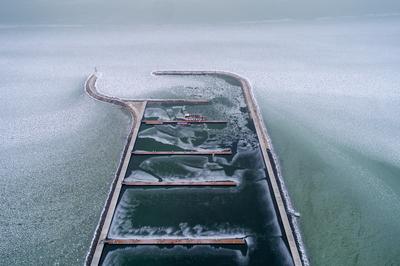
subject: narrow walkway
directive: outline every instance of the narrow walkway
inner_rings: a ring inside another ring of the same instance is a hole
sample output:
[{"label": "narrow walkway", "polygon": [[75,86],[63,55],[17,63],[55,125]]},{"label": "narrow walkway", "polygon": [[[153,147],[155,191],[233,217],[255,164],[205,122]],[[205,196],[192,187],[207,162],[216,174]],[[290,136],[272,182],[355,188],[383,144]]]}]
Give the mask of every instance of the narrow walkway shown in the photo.
[{"label": "narrow walkway", "polygon": [[222,186],[220,187],[227,186],[237,186],[237,183],[234,181],[166,181],[156,182],[136,181],[125,181],[124,180],[123,185],[130,186]]},{"label": "narrow walkway", "polygon": [[104,241],[108,244],[119,245],[217,245],[246,245],[246,240],[243,238],[217,238],[219,239],[211,238],[195,238],[197,239],[189,238],[167,238],[169,239],[164,238],[158,239],[111,239]]},{"label": "narrow walkway", "polygon": [[228,121],[216,120],[143,120],[142,123],[152,125],[172,124],[226,124],[227,122]]},{"label": "narrow walkway", "polygon": [[147,101],[149,103],[155,103],[172,104],[208,104],[209,102],[209,100],[205,99],[147,99],[144,101]]},{"label": "narrow walkway", "polygon": [[140,151],[142,150],[133,151],[132,153],[136,155],[231,155],[232,153],[231,149],[225,149],[223,150],[209,150],[189,151]]}]

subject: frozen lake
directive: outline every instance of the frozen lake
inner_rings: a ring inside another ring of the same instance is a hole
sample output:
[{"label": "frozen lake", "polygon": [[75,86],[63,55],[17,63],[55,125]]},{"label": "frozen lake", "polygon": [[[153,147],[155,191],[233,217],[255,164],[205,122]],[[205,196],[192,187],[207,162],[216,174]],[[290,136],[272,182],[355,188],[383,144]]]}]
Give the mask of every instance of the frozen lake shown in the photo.
[{"label": "frozen lake", "polygon": [[301,214],[300,223],[312,265],[391,265],[400,261],[400,228],[398,224],[400,217],[400,91],[400,16],[349,18],[336,20],[293,21],[218,25],[104,27],[84,26],[0,27],[0,187],[0,230],[1,234],[0,255],[5,265],[48,264],[81,265],[87,252],[128,132],[129,116],[118,108],[92,100],[84,94],[83,83],[95,65],[102,74],[98,88],[107,93],[129,98],[142,98],[162,92],[176,84],[178,80],[152,77],[149,72],[160,69],[216,69],[237,72],[251,81],[276,151],[280,158],[283,175],[294,205]]}]

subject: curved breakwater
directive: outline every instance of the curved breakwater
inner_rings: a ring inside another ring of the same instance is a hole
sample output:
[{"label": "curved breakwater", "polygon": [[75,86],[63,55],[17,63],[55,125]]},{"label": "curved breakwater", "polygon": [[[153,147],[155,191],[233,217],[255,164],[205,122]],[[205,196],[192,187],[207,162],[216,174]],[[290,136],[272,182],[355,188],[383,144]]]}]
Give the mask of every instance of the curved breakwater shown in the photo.
[{"label": "curved breakwater", "polygon": [[[99,94],[95,87],[96,73],[86,81],[86,91],[96,99],[120,105],[128,109],[134,118],[134,123],[113,185],[89,253],[87,259],[87,265],[109,264],[111,254],[117,262],[115,254],[125,254],[128,261],[135,260],[140,261],[141,256],[135,255],[137,250],[144,250],[144,247],[133,248],[126,245],[120,250],[105,243],[110,239],[184,239],[231,238],[245,238],[247,245],[247,252],[237,265],[256,265],[267,262],[283,265],[304,265],[308,264],[295,218],[290,214],[292,209],[291,204],[275,162],[269,138],[253,97],[249,83],[238,75],[226,72],[204,71],[199,72],[181,71],[165,71],[152,73],[156,75],[211,75],[220,77],[241,90],[243,101],[239,100],[237,105],[230,103],[231,112],[223,112],[228,121],[228,125],[214,127],[205,123],[198,125],[141,125],[141,119],[176,119],[180,107],[190,109],[193,102],[134,101],[124,100]],[[126,185],[133,182],[143,181],[158,182],[174,182],[178,180],[195,182],[206,181],[235,181],[238,185],[232,188],[210,187],[165,188],[131,187]],[[132,154],[133,150],[146,150],[150,153],[159,149],[166,151],[188,151],[222,149],[227,148],[232,149],[232,155],[164,155],[163,156]],[[177,254],[171,251],[167,257],[176,263],[186,256],[177,245],[175,249],[180,250]],[[215,245],[211,245],[205,254],[219,250]],[[156,250],[153,255],[162,254],[161,249],[151,248],[145,251]],[[272,249],[280,252],[271,253]],[[256,222],[248,224],[248,220]],[[191,207],[197,211],[191,212]],[[150,260],[145,256],[144,260]]]}]

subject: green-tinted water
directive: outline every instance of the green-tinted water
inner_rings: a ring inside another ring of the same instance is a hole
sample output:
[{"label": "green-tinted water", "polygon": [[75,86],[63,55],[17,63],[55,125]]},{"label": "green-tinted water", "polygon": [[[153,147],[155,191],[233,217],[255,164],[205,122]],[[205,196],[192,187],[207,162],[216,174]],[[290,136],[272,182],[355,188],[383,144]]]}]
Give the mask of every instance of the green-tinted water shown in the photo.
[{"label": "green-tinted water", "polygon": [[[291,265],[292,261],[288,246],[270,189],[268,176],[253,125],[248,116],[247,108],[241,104],[234,104],[244,102],[240,87],[231,84],[231,86],[217,87],[218,95],[215,104],[199,105],[194,106],[148,105],[143,119],[156,119],[171,120],[182,119],[187,112],[203,115],[210,114],[215,118],[229,119],[227,124],[151,125],[142,124],[133,150],[159,151],[232,149],[232,155],[207,156],[201,155],[132,155],[125,178],[128,181],[172,181],[176,180],[205,181],[232,180],[237,182],[238,187],[144,187],[133,187],[123,186],[108,234],[109,239],[222,238],[245,238],[247,243],[241,251],[229,246],[200,246],[196,245],[163,247],[149,246],[129,246],[119,247],[108,244],[103,252],[102,265],[127,265],[131,264],[146,265],[185,265],[190,261],[194,266],[207,262],[214,265],[222,260],[229,265]],[[197,87],[183,90],[183,95],[193,95],[205,88]],[[217,114],[213,112],[218,105],[221,111]],[[232,98],[231,93],[236,94],[236,98]],[[211,93],[209,97],[214,101]]]},{"label": "green-tinted water", "polygon": [[[83,94],[82,83],[95,65],[103,74],[99,82],[99,90],[132,99],[151,97],[186,97],[178,93],[183,86],[168,86],[169,83],[183,84],[182,80],[152,77],[149,72],[159,69],[223,69],[237,72],[251,81],[281,163],[285,180],[297,211],[301,213],[302,230],[312,265],[395,265],[400,261],[399,244],[400,199],[399,195],[400,143],[398,139],[400,106],[398,89],[399,79],[399,16],[346,18],[274,23],[253,23],[241,25],[128,27],[0,26],[0,110],[1,240],[0,247],[1,263],[8,265],[57,264],[66,265],[82,265],[113,175],[127,134],[128,118],[112,106],[92,101]],[[194,80],[189,86],[213,87]]]}]

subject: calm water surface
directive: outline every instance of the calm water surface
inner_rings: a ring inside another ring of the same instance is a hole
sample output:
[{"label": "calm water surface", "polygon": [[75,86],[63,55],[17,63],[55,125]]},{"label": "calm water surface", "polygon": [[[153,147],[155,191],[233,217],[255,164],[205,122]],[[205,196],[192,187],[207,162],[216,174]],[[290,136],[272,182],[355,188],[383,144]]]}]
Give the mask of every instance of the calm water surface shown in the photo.
[{"label": "calm water surface", "polygon": [[[295,207],[301,214],[301,225],[311,262],[315,265],[396,265],[400,259],[398,248],[400,244],[400,163],[399,120],[400,114],[399,77],[400,59],[400,19],[396,17],[319,21],[212,26],[116,27],[63,27],[59,28],[39,27],[0,27],[0,168],[1,200],[0,229],[1,233],[0,254],[4,265],[60,264],[81,265],[88,248],[128,131],[129,117],[118,108],[93,101],[83,94],[82,83],[95,65],[103,74],[98,87],[105,92],[126,97],[148,97],[172,88],[178,89],[180,82],[171,78],[155,78],[148,74],[155,69],[222,69],[234,71],[250,79],[281,162],[282,171]],[[222,256],[237,251],[227,250],[213,255]],[[190,81],[193,87],[204,84],[199,81]]]}]

